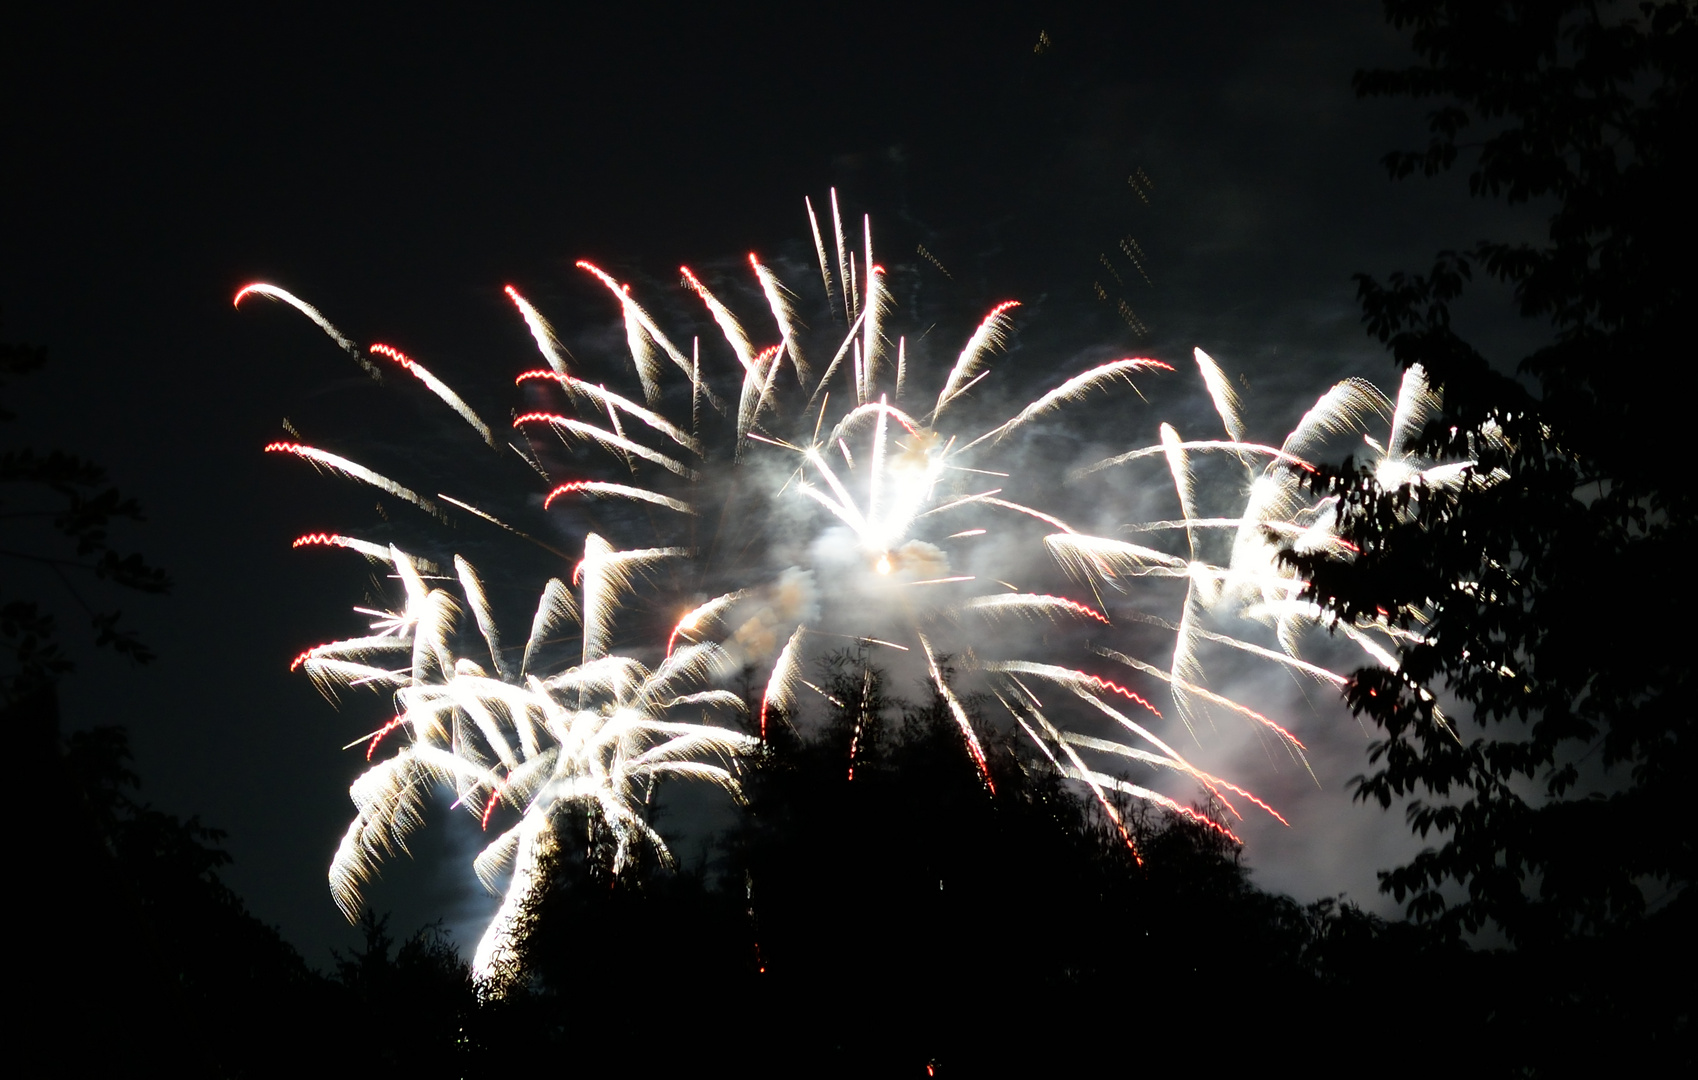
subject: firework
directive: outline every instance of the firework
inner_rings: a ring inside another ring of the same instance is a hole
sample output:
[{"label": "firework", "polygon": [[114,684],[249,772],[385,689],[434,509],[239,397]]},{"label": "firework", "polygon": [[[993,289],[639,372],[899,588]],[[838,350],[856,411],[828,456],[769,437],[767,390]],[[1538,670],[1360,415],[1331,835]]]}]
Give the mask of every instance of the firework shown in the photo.
[{"label": "firework", "polygon": [[[514,924],[569,805],[590,807],[614,836],[616,873],[641,845],[668,856],[644,809],[657,779],[691,777],[736,791],[739,761],[795,715],[809,659],[845,637],[923,658],[927,679],[960,727],[965,754],[994,795],[990,751],[940,658],[950,651],[1054,768],[1092,793],[1132,847],[1115,796],[1147,800],[1234,835],[1227,826],[1115,771],[1132,764],[1183,777],[1237,817],[1240,803],[1279,815],[1251,793],[1193,765],[1156,728],[1174,719],[1196,736],[1203,716],[1235,716],[1303,761],[1303,744],[1286,724],[1208,687],[1205,653],[1224,648],[1336,684],[1341,676],[1297,655],[1297,636],[1320,615],[1297,601],[1300,584],[1276,558],[1280,546],[1336,545],[1330,505],[1307,498],[1300,476],[1320,441],[1385,418],[1391,435],[1373,446],[1387,478],[1443,480],[1453,474],[1414,463],[1404,450],[1433,401],[1415,373],[1395,402],[1359,380],[1334,387],[1280,446],[1248,441],[1231,384],[1201,349],[1193,360],[1227,438],[1189,441],[1163,423],[1159,440],[1078,471],[1071,482],[1142,462],[1163,467],[1181,516],[1129,526],[1156,535],[1149,544],[1087,534],[1048,509],[1002,497],[1018,470],[1015,434],[1071,405],[1175,368],[1151,357],[1122,357],[1067,376],[998,422],[975,422],[969,403],[1009,342],[1018,302],[994,304],[935,383],[911,368],[907,339],[888,330],[895,309],[865,223],[859,253],[849,246],[835,192],[830,196],[836,263],[810,202],[807,209],[825,302],[809,314],[831,329],[805,335],[798,297],[754,254],[742,285],[679,269],[723,346],[683,350],[625,284],[592,263],[579,263],[615,300],[629,356],[588,369],[573,359],[549,321],[511,285],[506,290],[547,366],[515,374],[528,407],[514,412],[512,439],[536,498],[517,512],[549,518],[526,531],[460,497],[423,497],[413,487],[331,452],[296,442],[268,446],[447,519],[449,505],[522,539],[566,533],[582,557],[544,587],[523,649],[506,647],[480,575],[456,554],[452,575],[403,547],[326,532],[304,536],[296,545],[343,547],[384,565],[401,591],[393,609],[369,608],[363,633],[307,650],[295,662],[329,694],[362,687],[389,694],[394,713],[363,743],[374,762],[349,791],[358,812],[331,865],[331,892],[345,914],[357,913],[363,884],[422,820],[429,790],[449,789],[486,831],[499,816],[504,827],[473,862],[477,878],[504,897],[477,950],[476,969],[489,976],[512,957]],[[394,347],[359,348],[315,309],[275,286],[250,285],[237,295],[278,298],[303,313],[367,370],[371,354],[395,360],[490,445],[497,436],[453,389]],[[1248,500],[1238,511],[1207,517],[1191,469],[1196,455],[1228,455],[1243,467]],[[971,629],[1017,621],[1052,631],[1074,657],[998,656]],[[732,725],[746,702],[722,688],[728,673],[747,665],[769,673],[747,735]],[[1051,564],[1085,590],[1073,597],[1009,586]],[[1279,647],[1254,643],[1210,624],[1242,615],[1267,622]],[[1143,611],[1161,578],[1184,588],[1175,620]],[[1370,655],[1383,655],[1384,625],[1345,628]],[[991,539],[1012,556],[990,574],[976,564]],[[573,640],[577,662],[544,672],[538,667]],[[607,508],[605,530],[585,528],[589,507]],[[754,296],[760,320],[735,311]]]},{"label": "firework", "polygon": [[[1188,591],[1180,623],[1162,623],[1175,634],[1174,660],[1166,676],[1140,660],[1104,650],[1115,661],[1171,683],[1177,710],[1189,722],[1192,704],[1200,698],[1274,728],[1272,721],[1199,685],[1202,669],[1197,658],[1205,647],[1216,646],[1252,655],[1329,686],[1341,688],[1349,681],[1343,674],[1300,657],[1300,644],[1308,631],[1320,626],[1337,632],[1371,664],[1397,669],[1394,648],[1397,638],[1420,640],[1420,633],[1399,626],[1395,613],[1419,626],[1426,621],[1420,608],[1342,623],[1301,597],[1304,582],[1280,559],[1281,551],[1351,553],[1353,548],[1336,533],[1337,497],[1313,497],[1305,479],[1317,471],[1309,460],[1337,440],[1359,439],[1376,482],[1389,489],[1408,485],[1414,493],[1454,486],[1472,475],[1473,461],[1439,462],[1420,460],[1409,447],[1440,404],[1419,364],[1407,369],[1395,400],[1364,379],[1348,378],[1325,391],[1278,447],[1246,441],[1238,403],[1215,361],[1200,349],[1194,352],[1198,367],[1228,438],[1187,441],[1163,424],[1161,445],[1126,452],[1075,471],[1075,480],[1106,469],[1164,457],[1185,517],[1127,526],[1136,531],[1184,531],[1189,558],[1125,542],[1070,536],[1048,538],[1055,556],[1073,575],[1111,589],[1123,589],[1125,577],[1166,576],[1186,578]],[[1243,505],[1228,516],[1204,517],[1194,506],[1190,457],[1203,454],[1233,457],[1243,468],[1243,484],[1224,490],[1245,492]],[[1274,649],[1204,627],[1205,615],[1223,621],[1248,618],[1271,628],[1280,648]],[[1215,529],[1232,534],[1226,557],[1215,562],[1199,557],[1199,535]],[[1388,430],[1383,440],[1373,433],[1380,424]],[[1196,678],[1176,679],[1182,667]],[[1491,484],[1499,475],[1475,478]]]},{"label": "firework", "polygon": [[[455,560],[460,593],[427,588],[414,558],[392,545],[387,558],[404,590],[397,610],[375,612],[370,634],[316,647],[300,663],[325,688],[371,686],[389,691],[398,713],[370,738],[367,756],[390,731],[405,729],[408,744],[364,773],[350,789],[357,812],[332,862],[329,881],[337,904],[352,919],[378,859],[404,848],[407,833],[421,821],[425,794],[433,785],[447,787],[487,828],[498,805],[516,810],[520,819],[488,844],[473,862],[477,877],[492,889],[504,872],[511,877],[501,906],[478,946],[473,967],[483,977],[495,976],[510,961],[515,923],[541,857],[553,846],[559,812],[574,803],[592,807],[614,836],[613,870],[619,872],[637,843],[652,845],[664,861],[670,858],[665,842],[649,825],[643,809],[655,780],[671,776],[705,780],[736,790],[733,762],[756,744],[751,737],[715,723],[668,720],[681,711],[724,713],[742,708],[740,697],[710,685],[725,672],[725,652],[712,642],[677,648],[654,669],[601,648],[604,635],[584,632],[582,663],[545,679],[527,668],[542,642],[567,621],[604,619],[630,566],[658,556],[651,552],[616,552],[594,535],[587,537],[580,603],[556,580],[545,589],[517,669],[508,662],[476,572],[465,560]],[[468,608],[491,667],[454,649],[458,618]],[[386,655],[401,661],[392,665],[371,662]]]}]

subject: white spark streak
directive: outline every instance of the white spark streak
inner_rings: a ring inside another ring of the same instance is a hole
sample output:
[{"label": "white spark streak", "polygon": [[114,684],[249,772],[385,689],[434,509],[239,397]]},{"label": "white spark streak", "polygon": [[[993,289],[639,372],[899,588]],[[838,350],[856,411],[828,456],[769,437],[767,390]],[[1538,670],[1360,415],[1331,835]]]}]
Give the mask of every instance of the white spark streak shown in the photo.
[{"label": "white spark streak", "polygon": [[239,309],[242,300],[250,295],[263,296],[289,305],[304,315],[353,358],[374,380],[381,381],[381,371],[364,356],[356,344],[344,335],[315,307],[305,302],[286,290],[266,283],[251,283],[237,292],[234,299],[234,306]]},{"label": "white spark streak", "polygon": [[277,442],[269,444],[264,449],[269,452],[285,452],[337,472],[412,503],[433,516],[440,512],[434,503],[395,481],[348,459],[318,448],[298,443]]},{"label": "white spark streak", "polygon": [[1019,301],[1005,301],[994,308],[985,317],[962,351],[946,379],[932,413],[934,418],[956,397],[966,389],[962,382],[971,378],[990,350],[1004,345],[1012,321],[1005,313],[1019,305]]},{"label": "white spark streak", "polygon": [[495,447],[494,434],[473,409],[454,391],[421,364],[397,350],[385,345],[375,344],[368,350],[373,354],[382,355],[394,360],[416,377],[434,394],[449,406],[477,431],[488,445]]}]

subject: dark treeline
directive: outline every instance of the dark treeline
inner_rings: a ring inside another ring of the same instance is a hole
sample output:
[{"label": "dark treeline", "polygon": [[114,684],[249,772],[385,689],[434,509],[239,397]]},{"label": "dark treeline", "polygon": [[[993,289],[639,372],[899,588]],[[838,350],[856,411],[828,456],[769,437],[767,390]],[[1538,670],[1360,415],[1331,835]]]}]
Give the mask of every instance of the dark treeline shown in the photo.
[{"label": "dark treeline", "polygon": [[[592,817],[560,821],[545,888],[528,910],[516,977],[499,996],[474,984],[453,943],[435,926],[398,941],[382,917],[364,916],[362,945],[316,971],[219,881],[218,832],[139,803],[122,732],[105,728],[62,740],[38,797],[52,893],[41,900],[47,924],[30,933],[37,1008],[76,1019],[87,1039],[40,1041],[40,1056],[68,1072],[160,1066],[177,1075],[246,1076],[309,1072],[473,1076],[536,1068],[656,1070],[713,1063],[740,1075],[1062,1075],[1135,1060],[1270,1063],[1293,1053],[1343,1062],[1362,1055],[1393,1075],[1449,1060],[1485,1072],[1559,1071],[1576,1060],[1573,1031],[1589,1030],[1625,1059],[1669,1029],[1656,988],[1640,979],[1670,942],[1599,954],[1590,969],[1556,971],[1330,900],[1305,905],[1255,889],[1233,842],[1187,816],[1120,806],[1138,857],[1102,809],[1068,789],[1040,754],[982,726],[995,794],[987,790],[942,699],[910,705],[889,695],[879,670],[845,653],[821,674],[836,703],[796,728],[778,723],[767,753],[746,772],[744,811],[700,859],[667,869],[648,852],[614,874],[611,837]],[[1466,1032],[1466,1042],[1409,1042],[1427,1023]],[[13,710],[8,722],[52,722],[51,712]]]},{"label": "dark treeline", "polygon": [[[1319,973],[1324,938],[1348,921],[1377,941],[1386,927],[1353,910],[1325,904],[1307,908],[1251,887],[1235,846],[1219,833],[1180,817],[1120,806],[1138,857],[1105,814],[1070,791],[1037,751],[980,726],[996,790],[990,794],[942,697],[912,705],[888,696],[883,674],[856,655],[839,654],[826,665],[820,685],[835,700],[805,738],[783,723],[769,725],[771,747],[747,778],[745,811],[710,860],[672,873],[648,863],[616,878],[610,871],[611,846],[592,820],[577,821],[560,832],[585,841],[552,860],[550,887],[533,907],[521,962],[533,996],[566,1005],[587,992],[601,1001],[597,1055],[611,1065],[631,1046],[684,1058],[723,1053],[760,1072],[793,1066],[848,1075],[922,1075],[925,1065],[971,1073],[1018,1064],[1036,1069],[1119,1059],[1155,1033],[1178,1046],[1223,1027],[1245,1034],[1275,1034],[1332,996]],[[676,1040],[651,1046],[657,1018]]]}]

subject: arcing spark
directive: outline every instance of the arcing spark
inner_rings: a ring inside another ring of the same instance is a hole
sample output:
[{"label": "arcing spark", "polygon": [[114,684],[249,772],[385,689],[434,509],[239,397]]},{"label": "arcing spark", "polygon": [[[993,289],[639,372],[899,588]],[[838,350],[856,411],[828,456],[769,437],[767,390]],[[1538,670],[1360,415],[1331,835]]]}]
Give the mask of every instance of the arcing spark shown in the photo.
[{"label": "arcing spark", "polygon": [[345,336],[316,308],[283,289],[264,283],[252,283],[239,290],[234,297],[233,305],[239,309],[243,299],[250,295],[262,296],[282,302],[301,312],[346,352],[375,380],[381,381],[381,371],[362,355],[357,345]]},{"label": "arcing spark", "polygon": [[288,453],[342,474],[412,503],[434,516],[440,512],[434,503],[401,484],[345,458],[317,448],[298,443],[286,442],[275,442],[265,445],[264,451]]},{"label": "arcing spark", "polygon": [[924,634],[916,635],[926,657],[929,673],[936,689],[943,698],[960,729],[973,759],[988,789],[994,796],[995,786],[983,748],[961,703],[940,670],[936,656]]},{"label": "arcing spark", "polygon": [[978,379],[974,375],[990,350],[1004,345],[1011,322],[1006,313],[1020,303],[1010,300],[997,305],[983,320],[964,348],[947,377],[939,394],[932,413],[934,417]]},{"label": "arcing spark", "polygon": [[648,490],[610,482],[588,481],[573,481],[557,487],[546,496],[543,504],[545,510],[560,496],[576,493],[646,502],[682,513],[694,515],[695,511],[689,504]]},{"label": "arcing spark", "polygon": [[449,387],[420,364],[398,350],[386,345],[374,344],[368,350],[373,354],[385,356],[395,361],[421,381],[438,397],[446,403],[480,434],[484,441],[493,447],[495,443],[492,432],[479,416]]},{"label": "arcing spark", "polygon": [[1128,358],[1101,365],[1069,380],[1032,402],[1013,418],[970,443],[967,449],[986,439],[1000,439],[1027,422],[1070,402],[1080,399],[1087,391],[1117,379],[1124,379],[1129,383],[1132,372],[1159,369],[1171,371],[1171,366],[1159,361],[1143,358]]}]

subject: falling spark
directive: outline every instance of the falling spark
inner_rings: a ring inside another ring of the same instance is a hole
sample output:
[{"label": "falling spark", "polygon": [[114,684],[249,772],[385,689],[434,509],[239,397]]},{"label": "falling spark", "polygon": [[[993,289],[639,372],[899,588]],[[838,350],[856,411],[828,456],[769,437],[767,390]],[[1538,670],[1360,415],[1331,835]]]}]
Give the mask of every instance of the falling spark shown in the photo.
[{"label": "falling spark", "polygon": [[945,381],[933,411],[934,416],[968,388],[961,383],[971,378],[990,350],[1004,345],[1011,322],[1005,313],[1020,305],[1018,301],[1010,300],[998,304],[985,317],[962,351]]},{"label": "falling spark", "polygon": [[477,414],[449,387],[420,364],[394,348],[380,344],[373,344],[368,350],[373,354],[385,356],[395,361],[425,384],[433,393],[447,404],[478,432],[485,442],[491,446],[495,445],[492,432]]},{"label": "falling spark", "polygon": [[593,481],[574,481],[557,486],[544,499],[544,509],[548,508],[561,495],[580,493],[640,501],[674,510],[681,513],[693,515],[696,511],[688,503],[644,489],[616,483]]},{"label": "falling spark", "polygon": [[1039,594],[1023,594],[1005,595],[999,594],[974,599],[963,605],[963,610],[977,611],[990,615],[1016,614],[1020,615],[1050,617],[1059,614],[1086,617],[1109,626],[1110,620],[1099,611],[1078,602],[1063,597]]},{"label": "falling spark", "polygon": [[395,481],[347,459],[315,447],[289,442],[276,442],[265,445],[264,451],[288,453],[379,489],[413,504],[433,515],[440,513],[435,504]]},{"label": "falling spark", "polygon": [[266,283],[252,283],[239,290],[235,295],[233,305],[239,309],[243,299],[251,295],[261,296],[287,304],[303,314],[355,360],[375,381],[382,381],[381,370],[363,355],[356,344],[344,335],[315,307],[301,300],[288,291]]},{"label": "falling spark", "polygon": [[986,757],[968,716],[949,684],[942,676],[935,654],[928,640],[923,634],[918,634],[918,639],[923,649],[934,686],[946,703],[963,734],[974,762],[978,766],[982,779],[989,790],[994,796],[995,786]]},{"label": "falling spark", "polygon": [[1125,379],[1130,386],[1130,374],[1135,371],[1152,370],[1173,370],[1171,366],[1160,361],[1143,358],[1128,358],[1101,365],[1069,380],[1035,400],[1013,418],[997,428],[968,444],[966,449],[988,439],[999,439],[1023,424],[1066,403],[1079,401],[1086,392],[1114,379]]},{"label": "falling spark", "polygon": [[389,549],[385,546],[349,537],[321,532],[300,536],[292,542],[291,547],[296,548],[308,546],[334,546],[347,548],[373,559],[384,561],[389,558]]},{"label": "falling spark", "polygon": [[759,717],[759,737],[763,743],[768,737],[767,722],[769,708],[774,706],[787,711],[793,706],[794,684],[799,678],[801,658],[799,647],[806,629],[798,626],[774,663],[772,673],[762,699]]}]

